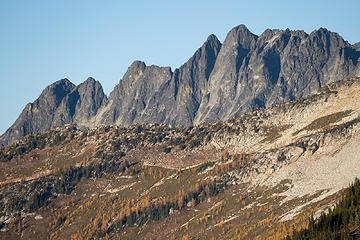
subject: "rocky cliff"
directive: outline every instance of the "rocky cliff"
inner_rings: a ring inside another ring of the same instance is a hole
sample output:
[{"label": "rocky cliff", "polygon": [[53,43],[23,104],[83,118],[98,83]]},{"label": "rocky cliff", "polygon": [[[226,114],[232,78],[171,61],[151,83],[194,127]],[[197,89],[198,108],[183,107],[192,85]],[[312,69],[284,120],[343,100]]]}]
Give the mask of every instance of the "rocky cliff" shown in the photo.
[{"label": "rocky cliff", "polygon": [[239,25],[229,32],[222,45],[214,35],[210,35],[206,41],[184,65],[173,71],[168,67],[146,66],[142,61],[135,61],[128,69],[123,78],[111,93],[108,100],[104,94],[100,83],[90,78],[85,82],[77,87],[67,80],[61,80],[49,86],[34,103],[28,104],[17,120],[0,139],[0,143],[7,144],[27,134],[40,131],[63,124],[70,123],[92,127],[104,124],[129,125],[135,123],[164,123],[178,126],[197,125],[204,123],[230,119],[254,108],[265,107],[311,94],[321,87],[336,80],[360,75],[359,59],[360,55],[359,43],[352,45],[336,33],[321,28],[308,34],[303,31],[277,30],[267,30],[259,36],[252,33],[243,25]]},{"label": "rocky cliff", "polygon": [[211,73],[221,46],[220,42],[214,35],[210,35],[207,40],[186,63],[179,68],[172,72],[169,67],[163,68],[155,66],[146,66],[144,62],[135,61],[128,69],[124,77],[114,89],[109,98],[109,103],[103,107],[102,111],[96,118],[95,125],[104,124],[112,124],[129,125],[133,123],[148,123],[155,122],[159,123],[164,122],[168,124],[179,125],[192,125],[203,96],[208,84],[208,80]]},{"label": "rocky cliff", "polygon": [[37,100],[32,103],[27,104],[17,120],[15,122],[0,138],[0,144],[6,145],[15,140],[19,139],[28,134],[39,132],[50,129],[50,128],[66,124],[75,123],[82,125],[86,125],[88,120],[95,116],[100,106],[104,105],[107,99],[100,83],[92,78],[88,78],[87,80],[78,86],[76,86],[67,79],[63,79],[56,82],[45,88]]}]

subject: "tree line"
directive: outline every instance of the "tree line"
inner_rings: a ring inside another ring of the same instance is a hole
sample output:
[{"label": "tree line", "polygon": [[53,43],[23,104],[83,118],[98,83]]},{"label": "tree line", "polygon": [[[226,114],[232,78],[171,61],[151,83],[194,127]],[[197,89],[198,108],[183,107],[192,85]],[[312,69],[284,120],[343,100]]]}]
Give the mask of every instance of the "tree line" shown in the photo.
[{"label": "tree line", "polygon": [[360,187],[360,180],[356,178],[354,182],[350,187],[346,189],[339,203],[332,209],[330,208],[327,214],[322,214],[316,221],[311,215],[307,228],[303,229],[299,231],[294,231],[292,235],[286,237],[286,240],[315,239],[313,240],[332,239],[358,239],[360,235]]}]

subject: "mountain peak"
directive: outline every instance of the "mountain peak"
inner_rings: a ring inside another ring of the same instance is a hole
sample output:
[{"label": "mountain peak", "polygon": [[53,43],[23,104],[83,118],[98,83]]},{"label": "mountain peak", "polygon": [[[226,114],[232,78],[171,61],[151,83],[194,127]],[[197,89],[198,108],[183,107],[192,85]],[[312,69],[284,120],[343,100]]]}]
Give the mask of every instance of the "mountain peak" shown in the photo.
[{"label": "mountain peak", "polygon": [[257,40],[258,36],[250,32],[248,28],[243,24],[242,24],[238,26],[230,30],[230,31],[227,35],[223,45],[227,45],[240,44],[243,48],[250,49],[254,48],[255,44]]},{"label": "mountain peak", "polygon": [[66,78],[60,80],[47,87],[31,107],[32,111],[25,110],[17,121],[0,140],[6,144],[27,134],[44,130],[60,124],[70,123],[94,126],[105,124],[114,124],[129,125],[135,123],[165,123],[180,126],[205,123],[219,120],[223,121],[248,111],[255,107],[267,107],[287,100],[306,96],[322,86],[342,78],[356,76],[360,72],[359,55],[360,43],[350,45],[337,34],[323,28],[314,31],[309,35],[302,31],[267,29],[260,37],[250,32],[246,25],[242,24],[231,29],[222,45],[214,34],[209,35],[203,44],[188,61],[173,73],[169,67],[148,66],[142,61],[137,60],[131,64],[120,82],[109,95],[109,100],[104,96],[101,84],[91,77],[77,87]]},{"label": "mountain peak", "polygon": [[338,33],[330,31],[326,28],[320,27],[322,28],[317,29],[310,33],[310,36],[319,36],[321,38],[328,36],[331,36],[342,40],[345,41]]},{"label": "mountain peak", "polygon": [[56,97],[57,101],[61,101],[62,98],[67,94],[73,90],[76,86],[75,84],[74,84],[66,78],[62,79],[61,79],[50,85],[45,88],[40,96],[40,98],[43,96],[45,98],[50,95]]},{"label": "mountain peak", "polygon": [[63,85],[74,85],[69,79],[65,78],[64,78],[62,79],[61,79],[57,81],[50,85],[48,86]]},{"label": "mountain peak", "polygon": [[206,42],[214,42],[219,41],[217,37],[215,36],[217,35],[211,34],[210,34],[207,39]]},{"label": "mountain peak", "polygon": [[236,31],[234,30],[238,31],[241,31],[246,32],[244,31],[250,32],[248,28],[245,26],[247,25],[241,24],[235,27],[230,31],[234,31],[232,30]]},{"label": "mountain peak", "polygon": [[77,88],[79,88],[85,85],[85,86],[98,89],[102,89],[99,91],[103,92],[102,88],[101,83],[92,77],[88,77],[84,82],[77,86]]},{"label": "mountain peak", "polygon": [[91,88],[101,89],[101,93],[103,91],[102,88],[101,83],[92,77],[88,77],[87,79],[76,87],[77,89],[86,87]]},{"label": "mountain peak", "polygon": [[210,46],[211,48],[215,48],[213,47],[218,48],[220,45],[221,47],[221,42],[219,40],[216,36],[217,35],[212,34],[210,35],[209,35],[207,39],[204,43],[202,47]]},{"label": "mountain peak", "polygon": [[310,35],[315,36],[313,35],[322,36],[326,36],[330,34],[331,34],[333,33],[328,30],[328,29],[321,27],[320,28],[311,32]]},{"label": "mountain peak", "polygon": [[63,78],[61,79],[60,79],[54,83],[67,82],[72,82],[67,78]]},{"label": "mountain peak", "polygon": [[97,81],[92,77],[88,77],[85,82],[94,83]]},{"label": "mountain peak", "polygon": [[142,68],[142,69],[146,67],[146,66],[145,62],[139,60],[135,60],[130,66],[129,69],[132,68]]}]

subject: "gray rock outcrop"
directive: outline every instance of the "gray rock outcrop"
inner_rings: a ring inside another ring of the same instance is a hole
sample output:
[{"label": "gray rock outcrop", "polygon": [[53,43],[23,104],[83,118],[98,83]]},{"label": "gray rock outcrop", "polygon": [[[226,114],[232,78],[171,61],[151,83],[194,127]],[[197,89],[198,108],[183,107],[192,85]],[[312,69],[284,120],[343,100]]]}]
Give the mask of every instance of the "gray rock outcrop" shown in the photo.
[{"label": "gray rock outcrop", "polygon": [[225,120],[257,107],[267,107],[274,104],[306,96],[323,86],[334,81],[359,74],[359,52],[337,34],[322,28],[313,32],[309,35],[302,31],[278,30],[267,30],[258,37],[250,33],[243,24],[232,29],[227,36],[221,49],[210,77],[206,95],[202,99],[199,112],[194,123],[199,124],[216,120]]},{"label": "gray rock outcrop", "polygon": [[61,125],[74,123],[82,125],[87,125],[87,121],[96,115],[98,110],[107,100],[100,83],[92,78],[88,78],[86,81],[78,86],[76,86],[67,79],[63,79],[56,82],[45,88],[37,100],[32,103],[27,104],[23,111],[15,122],[0,138],[0,144],[7,145],[13,141],[21,138],[26,135],[43,131]]},{"label": "gray rock outcrop", "polygon": [[104,94],[100,83],[91,78],[77,86],[65,79],[48,86],[35,102],[27,105],[17,120],[0,138],[0,144],[5,145],[27,134],[42,131],[52,127],[69,123],[90,127],[106,124],[130,125],[136,123],[164,123],[176,126],[196,125],[209,122],[227,120],[255,108],[264,107],[301,97],[307,96],[326,84],[345,78],[360,75],[360,43],[352,45],[336,33],[321,28],[308,34],[303,31],[277,30],[267,30],[259,36],[252,33],[243,25],[239,25],[229,32],[223,44],[214,35],[210,35],[206,41],[184,65],[173,71],[168,67],[146,66],[144,62],[136,61],[129,67],[123,78],[110,94],[108,100]]}]

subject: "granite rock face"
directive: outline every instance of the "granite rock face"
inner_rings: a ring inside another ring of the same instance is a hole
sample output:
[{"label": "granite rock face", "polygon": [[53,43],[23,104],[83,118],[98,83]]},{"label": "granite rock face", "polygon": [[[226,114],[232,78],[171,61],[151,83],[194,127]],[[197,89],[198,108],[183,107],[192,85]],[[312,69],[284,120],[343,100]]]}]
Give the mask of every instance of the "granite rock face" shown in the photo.
[{"label": "granite rock face", "polygon": [[167,123],[174,125],[180,125],[184,126],[188,125],[192,125],[197,114],[202,100],[205,94],[206,94],[209,78],[213,69],[218,55],[220,51],[221,45],[220,41],[216,37],[215,35],[210,35],[202,47],[198,49],[192,57],[176,71],[173,77],[173,88],[169,89],[174,96],[173,100],[174,102],[170,108],[169,118],[167,119]]},{"label": "granite rock face", "polygon": [[322,86],[334,81],[347,77],[359,75],[359,51],[345,41],[337,34],[322,28],[308,35],[304,31],[276,30],[267,30],[258,37],[251,34],[245,26],[241,25],[231,30],[227,36],[221,49],[210,77],[206,95],[201,102],[200,109],[194,123],[199,124],[216,120],[225,120],[255,108],[268,106],[308,95]]},{"label": "granite rock face", "polygon": [[214,35],[210,35],[207,40],[186,63],[179,68],[172,72],[169,67],[146,66],[144,62],[135,61],[128,69],[124,77],[109,96],[109,103],[102,109],[100,114],[96,118],[95,125],[104,124],[111,124],[128,125],[134,123],[165,123],[173,125],[192,125],[205,90],[210,75],[221,46],[220,42]]},{"label": "granite rock face", "polygon": [[25,135],[43,131],[61,125],[74,123],[82,125],[88,125],[87,121],[97,114],[98,109],[106,102],[106,97],[103,91],[101,84],[90,77],[83,83],[78,86],[76,86],[67,79],[63,79],[56,82],[45,88],[37,100],[32,103],[27,104],[23,111],[15,122],[0,138],[0,144],[7,145],[13,141],[21,138]]},{"label": "granite rock face", "polygon": [[[145,63],[136,60],[128,69],[124,77],[114,89],[109,96],[109,103],[102,109],[100,114],[96,118],[95,125],[102,124],[110,124],[129,125],[145,118],[145,116],[150,115],[149,108],[149,104],[162,86],[171,80],[172,74],[170,67],[146,66]],[[161,117],[156,114],[154,121],[162,121]]]},{"label": "granite rock face", "polygon": [[353,45],[355,49],[360,50],[360,42],[357,43]]},{"label": "granite rock face", "polygon": [[107,98],[103,91],[101,83],[92,78],[88,78],[87,80],[79,85],[64,99],[63,104],[64,110],[68,115],[69,122],[83,126],[89,125],[89,120],[93,118],[97,114],[100,107],[106,103]]},{"label": "granite rock face", "polygon": [[28,134],[45,130],[52,127],[69,123],[90,127],[106,124],[128,125],[138,123],[164,123],[176,126],[196,125],[209,122],[227,120],[255,108],[264,107],[301,97],[305,97],[327,84],[341,79],[360,75],[360,43],[352,45],[336,33],[321,28],[308,34],[303,31],[277,30],[267,30],[259,36],[252,33],[243,25],[239,25],[229,32],[222,45],[215,35],[210,35],[206,41],[184,65],[173,71],[168,67],[146,66],[144,62],[136,61],[129,67],[123,78],[110,94],[108,100],[104,94],[100,83],[90,78],[77,87],[65,79],[48,86],[35,102],[27,105],[17,120],[0,139],[0,143],[5,145]]}]

